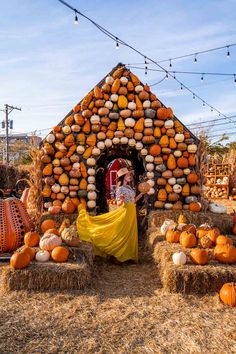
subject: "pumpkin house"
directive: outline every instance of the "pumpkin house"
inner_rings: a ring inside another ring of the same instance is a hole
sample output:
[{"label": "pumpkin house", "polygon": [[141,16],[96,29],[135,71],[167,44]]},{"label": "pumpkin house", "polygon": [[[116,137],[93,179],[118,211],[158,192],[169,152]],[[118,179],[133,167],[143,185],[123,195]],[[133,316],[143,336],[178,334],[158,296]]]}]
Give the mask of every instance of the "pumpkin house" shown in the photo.
[{"label": "pumpkin house", "polygon": [[197,170],[197,158],[198,140],[180,121],[174,114],[171,108],[167,108],[150,90],[147,84],[142,84],[137,76],[120,63],[83,98],[52,131],[44,140],[42,144],[43,180],[43,190],[44,208],[51,213],[73,213],[77,207],[84,206],[93,214],[107,211],[107,189],[114,185],[114,175],[111,183],[107,174],[116,159],[128,161],[135,173],[135,183],[146,179],[151,187],[148,193],[148,204],[151,209],[171,209],[175,210],[188,209],[192,211],[199,211],[201,207],[198,202],[201,190]]}]

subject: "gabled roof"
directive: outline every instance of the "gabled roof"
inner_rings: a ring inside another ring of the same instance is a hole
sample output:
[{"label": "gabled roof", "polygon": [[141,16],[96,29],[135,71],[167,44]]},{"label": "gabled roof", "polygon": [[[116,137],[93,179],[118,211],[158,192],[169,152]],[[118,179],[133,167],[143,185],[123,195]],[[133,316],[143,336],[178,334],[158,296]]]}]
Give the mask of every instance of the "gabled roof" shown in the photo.
[{"label": "gabled roof", "polygon": [[[118,63],[100,82],[96,85],[93,87],[97,86],[102,87],[105,82],[105,78],[108,76],[112,76],[112,75],[118,68],[123,67],[124,67],[126,71],[132,72],[130,69],[126,68],[124,64],[120,63]],[[178,118],[174,115],[173,121],[174,120],[176,120],[180,122],[183,126],[186,131],[189,132],[190,135],[192,139],[194,139],[196,143],[199,143],[199,139],[181,122],[179,118]],[[74,113],[73,109],[58,123],[59,127],[63,125],[66,118]],[[157,97],[158,101],[159,100],[163,107],[167,108],[159,98]],[[82,104],[80,103],[84,100],[82,98],[81,101],[77,104]],[[143,84],[140,80],[140,84],[143,85]],[[90,92],[95,88],[89,91]]]}]

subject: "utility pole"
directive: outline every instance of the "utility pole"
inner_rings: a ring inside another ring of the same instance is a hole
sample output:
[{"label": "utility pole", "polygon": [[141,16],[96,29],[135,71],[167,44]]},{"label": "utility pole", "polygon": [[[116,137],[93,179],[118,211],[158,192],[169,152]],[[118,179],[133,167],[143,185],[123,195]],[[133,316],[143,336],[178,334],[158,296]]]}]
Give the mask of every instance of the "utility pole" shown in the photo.
[{"label": "utility pole", "polygon": [[3,120],[2,125],[2,127],[6,129],[6,163],[9,164],[9,126],[11,130],[13,127],[13,120],[10,120],[9,122],[9,115],[13,110],[17,110],[21,111],[21,108],[16,107],[6,104],[5,105],[5,111],[4,109],[5,115],[5,123]]}]

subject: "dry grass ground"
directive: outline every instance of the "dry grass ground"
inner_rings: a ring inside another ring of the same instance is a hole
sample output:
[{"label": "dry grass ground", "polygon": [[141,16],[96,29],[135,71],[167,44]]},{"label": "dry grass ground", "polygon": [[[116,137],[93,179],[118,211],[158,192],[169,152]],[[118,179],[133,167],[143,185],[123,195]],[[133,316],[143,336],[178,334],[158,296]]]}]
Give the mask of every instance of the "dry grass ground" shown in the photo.
[{"label": "dry grass ground", "polygon": [[92,286],[84,292],[52,293],[13,292],[0,295],[0,353],[115,353],[236,353],[236,310],[223,306],[218,299],[218,295],[201,297],[165,293],[161,288],[156,266],[151,263],[145,263],[137,265],[117,265],[102,263],[98,263]]}]

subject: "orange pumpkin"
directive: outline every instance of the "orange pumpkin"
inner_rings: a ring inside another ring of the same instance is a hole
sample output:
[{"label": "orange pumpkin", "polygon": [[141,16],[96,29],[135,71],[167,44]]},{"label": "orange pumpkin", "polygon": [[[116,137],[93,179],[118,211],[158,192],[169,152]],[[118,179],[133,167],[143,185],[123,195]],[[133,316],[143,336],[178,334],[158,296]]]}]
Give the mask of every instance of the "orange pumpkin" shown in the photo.
[{"label": "orange pumpkin", "polygon": [[44,233],[49,229],[56,228],[56,221],[52,219],[48,219],[44,220],[41,224],[41,229],[42,233]]},{"label": "orange pumpkin", "polygon": [[75,210],[75,206],[71,200],[70,198],[66,198],[62,205],[62,209],[65,213],[70,214],[72,214]]},{"label": "orange pumpkin", "polygon": [[220,290],[220,291],[219,295],[222,302],[227,305],[232,307],[236,307],[236,283],[225,283]]},{"label": "orange pumpkin", "polygon": [[31,261],[34,259],[36,251],[34,250],[36,249],[27,246],[23,246],[21,250],[19,251],[21,252],[29,254],[30,258],[30,262]]},{"label": "orange pumpkin", "polygon": [[193,224],[187,224],[189,225],[185,225],[182,230],[185,231],[187,231],[195,235],[196,235],[196,226]]},{"label": "orange pumpkin", "polygon": [[190,257],[193,262],[194,263],[198,265],[204,265],[208,263],[208,251],[204,249],[196,248],[197,249],[192,249],[190,253]]},{"label": "orange pumpkin", "polygon": [[188,167],[188,159],[184,157],[181,157],[177,159],[177,164],[179,168],[183,168],[183,169]]},{"label": "orange pumpkin", "polygon": [[21,269],[25,268],[29,265],[30,261],[30,255],[28,253],[24,252],[15,252],[11,257],[10,262],[10,266],[15,269]]},{"label": "orange pumpkin", "polygon": [[231,245],[227,244],[223,245],[217,245],[214,250],[214,255],[217,260],[223,263],[231,264],[236,262],[236,248]]},{"label": "orange pumpkin", "polygon": [[198,202],[191,202],[189,205],[189,210],[193,212],[200,212],[201,210],[201,204]]},{"label": "orange pumpkin", "polygon": [[211,228],[208,224],[204,224],[200,226],[197,229],[196,235],[199,239],[200,238],[206,235],[207,233],[208,235],[208,233]]},{"label": "orange pumpkin", "polygon": [[30,231],[26,233],[24,237],[24,244],[29,247],[34,247],[38,246],[40,239],[38,232],[34,231]]},{"label": "orange pumpkin", "polygon": [[181,235],[180,231],[173,229],[169,229],[166,234],[166,238],[167,242],[172,243],[178,243],[180,239],[180,233]]},{"label": "orange pumpkin", "polygon": [[197,240],[194,234],[191,233],[186,231],[183,231],[180,236],[180,244],[185,248],[191,248],[196,246],[197,242]]},{"label": "orange pumpkin", "polygon": [[60,246],[56,246],[52,251],[51,256],[54,261],[59,263],[66,262],[68,259],[69,255],[69,251],[66,247]]},{"label": "orange pumpkin", "polygon": [[219,235],[216,239],[216,245],[227,245],[225,244],[233,245],[233,241],[232,239],[228,237],[223,235]]},{"label": "orange pumpkin", "polygon": [[162,120],[166,120],[169,116],[169,112],[167,108],[161,107],[162,108],[158,108],[157,111],[157,118]]},{"label": "orange pumpkin", "polygon": [[198,175],[194,172],[192,172],[188,175],[187,176],[187,180],[190,184],[194,184],[197,183],[198,179]]},{"label": "orange pumpkin", "polygon": [[211,228],[208,232],[207,235],[211,240],[214,245],[216,242],[217,237],[220,235],[220,230],[216,227]]}]

